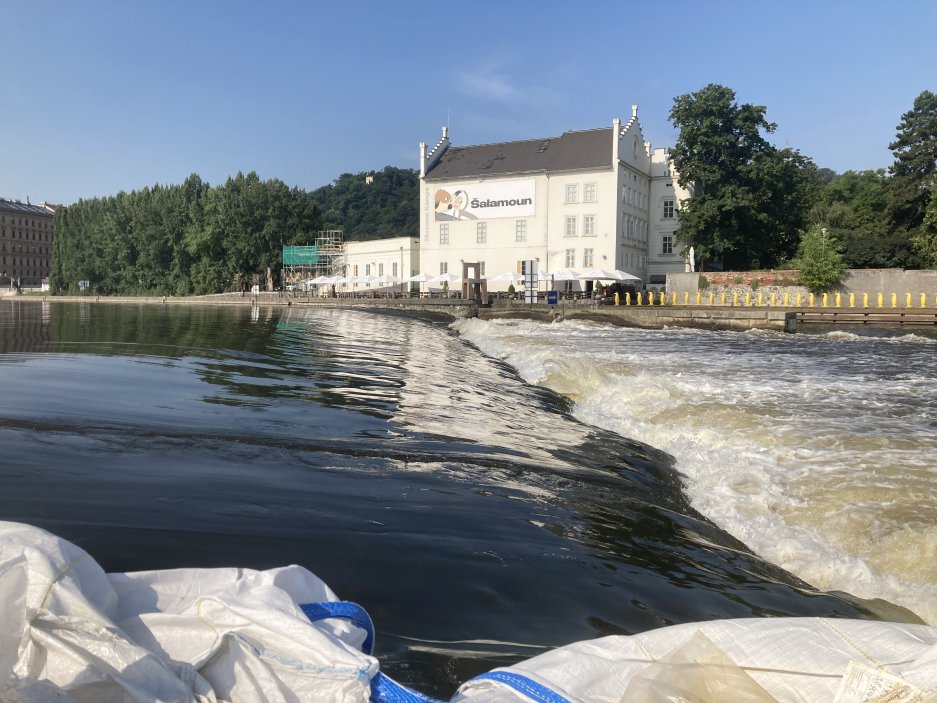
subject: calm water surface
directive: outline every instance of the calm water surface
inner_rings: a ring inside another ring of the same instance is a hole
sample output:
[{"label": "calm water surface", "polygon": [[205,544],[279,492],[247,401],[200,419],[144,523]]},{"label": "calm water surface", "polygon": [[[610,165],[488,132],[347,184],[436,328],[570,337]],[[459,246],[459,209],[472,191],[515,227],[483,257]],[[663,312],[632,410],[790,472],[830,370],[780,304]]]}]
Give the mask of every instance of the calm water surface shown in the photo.
[{"label": "calm water surface", "polygon": [[[689,460],[665,437],[644,436],[616,420],[629,414],[648,425],[670,422],[660,397],[589,395],[586,390],[604,388],[600,361],[641,344],[685,354],[688,340],[589,326],[560,329],[562,339],[588,333],[610,345],[592,360],[542,338],[548,326],[471,324],[459,330],[432,320],[340,310],[90,304],[0,300],[0,519],[28,522],[50,530],[86,548],[109,571],[232,565],[262,569],[297,562],[319,575],[342,597],[365,605],[379,629],[376,652],[389,674],[428,693],[448,697],[458,684],[475,674],[577,640],[711,618],[779,615],[914,618],[908,611],[841,593],[824,593],[749,550],[741,533],[703,517],[686,466],[724,460],[702,440]],[[546,381],[524,363],[549,360],[548,346],[573,371]],[[698,389],[725,389],[719,373],[696,373],[686,381]],[[614,379],[635,378],[637,365],[620,358]],[[732,431],[718,414],[709,420],[715,436]],[[736,335],[732,343],[748,349],[765,341]],[[783,371],[786,348],[773,342]],[[577,347],[596,351],[599,343],[589,339]]]}]

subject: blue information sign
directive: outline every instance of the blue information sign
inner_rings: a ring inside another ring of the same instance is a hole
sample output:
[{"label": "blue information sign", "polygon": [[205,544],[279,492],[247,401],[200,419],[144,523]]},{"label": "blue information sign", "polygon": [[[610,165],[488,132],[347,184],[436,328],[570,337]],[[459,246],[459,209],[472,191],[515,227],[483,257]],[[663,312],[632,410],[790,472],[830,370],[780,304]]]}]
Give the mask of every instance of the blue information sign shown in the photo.
[{"label": "blue information sign", "polygon": [[558,291],[553,290],[547,292],[547,303],[550,305],[554,305],[558,304]]}]

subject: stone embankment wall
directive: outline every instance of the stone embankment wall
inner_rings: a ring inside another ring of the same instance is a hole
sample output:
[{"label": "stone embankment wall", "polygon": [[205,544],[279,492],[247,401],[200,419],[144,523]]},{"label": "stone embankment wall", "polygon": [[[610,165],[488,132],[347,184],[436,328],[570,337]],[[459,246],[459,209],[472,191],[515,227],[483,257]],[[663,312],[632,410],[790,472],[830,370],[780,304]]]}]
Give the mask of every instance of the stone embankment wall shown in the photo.
[{"label": "stone embankment wall", "polygon": [[[763,292],[766,299],[774,292],[778,300],[783,300],[786,293],[792,301],[799,294],[805,299],[810,292],[805,288],[797,285],[797,271],[757,271],[753,272],[716,272],[667,274],[667,295],[675,292],[682,298],[682,293],[687,292],[694,298],[697,291],[707,294],[711,291],[718,295],[724,291],[730,300],[735,292],[741,298],[755,290]],[[932,302],[937,294],[937,270],[868,269],[848,271],[842,285],[830,293],[840,292],[846,298],[851,292],[860,300],[865,293],[873,300],[881,293],[888,300],[894,293],[900,300],[910,293],[916,301],[922,293]],[[709,285],[700,289],[700,277],[704,277]]]}]

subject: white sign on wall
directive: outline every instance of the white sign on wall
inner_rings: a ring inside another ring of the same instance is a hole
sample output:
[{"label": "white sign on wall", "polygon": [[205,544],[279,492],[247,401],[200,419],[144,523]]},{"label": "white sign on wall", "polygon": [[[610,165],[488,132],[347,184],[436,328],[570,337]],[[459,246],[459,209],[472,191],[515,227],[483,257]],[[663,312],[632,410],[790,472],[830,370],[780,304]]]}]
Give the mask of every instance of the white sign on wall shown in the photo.
[{"label": "white sign on wall", "polygon": [[436,221],[529,217],[535,215],[535,179],[525,179],[490,183],[442,184],[434,187],[433,196]]}]

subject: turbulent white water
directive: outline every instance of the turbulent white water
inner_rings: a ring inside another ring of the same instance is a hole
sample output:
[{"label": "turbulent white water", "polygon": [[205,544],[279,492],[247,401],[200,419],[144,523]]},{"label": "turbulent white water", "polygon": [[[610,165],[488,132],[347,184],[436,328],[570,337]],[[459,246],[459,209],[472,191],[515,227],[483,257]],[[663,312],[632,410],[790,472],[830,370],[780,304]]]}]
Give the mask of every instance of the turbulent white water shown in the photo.
[{"label": "turbulent white water", "polygon": [[453,326],[486,354],[512,364],[525,380],[546,386],[573,400],[578,418],[672,453],[685,477],[686,491],[695,507],[766,559],[781,566],[820,589],[845,591],[863,598],[879,598],[907,607],[933,625],[937,619],[937,340],[913,335],[885,338],[838,332],[822,335],[719,332],[680,330],[650,331],[574,322],[547,324],[533,322],[465,320]]}]

